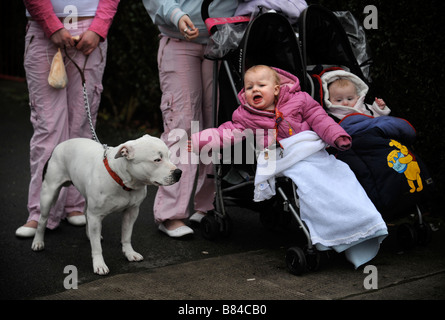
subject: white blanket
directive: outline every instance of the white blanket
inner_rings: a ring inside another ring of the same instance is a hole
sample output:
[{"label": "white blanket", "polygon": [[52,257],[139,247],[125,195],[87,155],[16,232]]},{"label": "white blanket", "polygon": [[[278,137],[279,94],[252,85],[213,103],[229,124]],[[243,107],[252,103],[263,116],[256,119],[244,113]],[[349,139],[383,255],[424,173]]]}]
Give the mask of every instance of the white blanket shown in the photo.
[{"label": "white blanket", "polygon": [[269,199],[275,195],[275,177],[283,176],[283,171],[292,167],[298,162],[317,152],[326,149],[327,145],[314,131],[304,131],[280,141],[283,149],[270,148],[260,152],[257,161],[257,167],[255,179],[254,201],[258,202]]},{"label": "white blanket", "polygon": [[279,142],[285,149],[269,150],[267,161],[263,151],[259,156],[255,182],[255,201],[265,200],[275,194],[274,176],[285,176],[291,178],[296,185],[300,203],[300,216],[309,229],[312,243],[320,249],[332,248],[339,252],[345,251],[347,257],[356,267],[372,259],[377,253],[381,242],[387,235],[386,224],[347,164],[343,163],[325,151],[326,144],[313,131],[305,131]]}]

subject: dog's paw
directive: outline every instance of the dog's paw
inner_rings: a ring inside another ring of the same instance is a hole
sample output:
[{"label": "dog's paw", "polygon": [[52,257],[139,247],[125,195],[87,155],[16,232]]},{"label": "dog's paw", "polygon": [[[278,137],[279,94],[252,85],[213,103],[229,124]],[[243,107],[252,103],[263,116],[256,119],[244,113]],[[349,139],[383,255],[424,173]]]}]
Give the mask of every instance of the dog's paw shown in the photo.
[{"label": "dog's paw", "polygon": [[109,272],[109,270],[107,266],[103,260],[103,258],[96,258],[94,259],[93,260],[93,269],[95,274],[104,275],[108,274]]},{"label": "dog's paw", "polygon": [[42,241],[33,241],[32,246],[32,250],[35,251],[40,251],[44,249],[44,242]]},{"label": "dog's paw", "polygon": [[105,265],[101,265],[99,266],[95,266],[94,269],[94,273],[100,275],[107,275],[109,272],[109,270],[107,266]]},{"label": "dog's paw", "polygon": [[142,261],[144,259],[142,255],[134,251],[126,253],[125,254],[126,258],[127,256],[128,261]]}]

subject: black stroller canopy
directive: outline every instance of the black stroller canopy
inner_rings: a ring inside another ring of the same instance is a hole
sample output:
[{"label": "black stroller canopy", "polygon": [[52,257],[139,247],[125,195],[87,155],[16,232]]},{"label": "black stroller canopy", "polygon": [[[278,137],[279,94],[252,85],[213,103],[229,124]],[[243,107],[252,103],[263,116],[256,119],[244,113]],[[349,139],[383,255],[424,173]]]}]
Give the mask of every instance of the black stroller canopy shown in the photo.
[{"label": "black stroller canopy", "polygon": [[304,11],[300,17],[299,24],[299,35],[303,50],[303,61],[305,66],[318,65],[332,65],[345,67],[366,82],[367,82],[353,52],[347,35],[343,27],[337,17],[330,10],[318,5],[311,5]]},{"label": "black stroller canopy", "polygon": [[249,26],[244,36],[243,42],[239,49],[243,51],[243,74],[250,66],[261,64],[272,66],[288,71],[298,77],[303,88],[306,80],[305,70],[300,52],[297,38],[293,29],[285,17],[275,13],[265,13],[258,16]]},{"label": "black stroller canopy", "polygon": [[[219,75],[220,103],[218,115],[219,119],[219,123],[229,120],[233,112],[239,105],[239,101],[237,101],[237,94],[243,87],[243,77],[246,70],[255,65],[266,65],[279,68],[293,74],[298,77],[302,90],[306,90],[307,76],[303,62],[299,44],[294,30],[287,19],[283,16],[279,14],[271,12],[261,13],[250,21],[238,47],[227,54],[223,59],[227,64],[227,69],[222,67]],[[232,91],[232,95],[224,94]],[[228,83],[233,82],[233,87]]]}]

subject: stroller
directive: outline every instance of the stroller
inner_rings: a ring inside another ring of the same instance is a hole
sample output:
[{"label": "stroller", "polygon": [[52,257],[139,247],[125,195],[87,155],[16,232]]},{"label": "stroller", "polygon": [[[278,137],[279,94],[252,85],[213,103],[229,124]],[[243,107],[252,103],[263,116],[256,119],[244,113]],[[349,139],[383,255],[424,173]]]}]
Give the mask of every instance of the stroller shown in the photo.
[{"label": "stroller", "polygon": [[[300,16],[297,34],[286,18],[277,12],[261,12],[247,21],[238,17],[230,18],[236,24],[232,27],[228,23],[215,32],[224,34],[219,38],[215,38],[216,47],[226,49],[224,41],[236,39],[230,46],[230,50],[211,50],[207,58],[214,60],[213,118],[215,127],[231,118],[233,111],[240,105],[236,95],[242,89],[244,72],[251,66],[261,64],[270,65],[287,71],[298,77],[302,90],[312,95],[316,100],[320,88],[316,88],[317,82],[311,75],[317,72],[316,68],[310,69],[308,64],[341,66],[355,73],[366,81],[365,72],[370,60],[366,59],[359,65],[345,30],[333,13],[319,6],[309,6]],[[299,216],[299,201],[294,183],[288,178],[278,178],[276,184],[277,196],[259,204],[252,201],[256,163],[243,161],[237,163],[232,159],[222,159],[214,165],[214,170],[216,190],[215,209],[207,214],[201,222],[201,232],[204,238],[212,240],[221,235],[227,236],[231,232],[232,224],[226,208],[229,204],[259,210],[261,222],[267,227],[272,227],[290,215],[294,218],[305,237],[304,247],[297,246],[287,249],[285,259],[288,270],[294,274],[299,275],[307,271],[318,270],[320,262],[320,253],[312,243],[308,228]],[[212,1],[205,0],[202,7],[203,20],[208,22],[208,6]],[[255,145],[249,145],[249,141],[243,141],[242,150],[255,149]],[[318,41],[323,41],[323,50],[312,45]]]},{"label": "stroller", "polygon": [[[295,75],[300,79],[302,88],[306,87],[306,74],[297,37],[293,28],[285,17],[275,12],[262,12],[248,21],[239,19],[235,17],[230,20],[238,25],[224,25],[222,31],[223,35],[215,40],[216,46],[225,49],[227,39],[238,39],[239,43],[231,44],[232,50],[225,52],[211,51],[206,58],[215,60],[214,65],[213,118],[215,127],[231,118],[233,112],[239,105],[237,95],[243,86],[243,77],[246,70],[251,66],[259,64],[271,65],[287,71]],[[214,170],[216,190],[215,209],[207,214],[202,220],[200,225],[202,237],[212,240],[220,235],[228,236],[232,228],[231,220],[226,210],[229,205],[233,205],[250,208],[260,212],[261,222],[268,228],[273,227],[282,217],[273,211],[283,211],[275,208],[281,203],[285,211],[291,212],[306,236],[307,242],[305,250],[298,247],[294,247],[287,250],[286,257],[287,266],[292,273],[300,274],[308,270],[314,270],[318,268],[320,257],[311,241],[308,229],[300,218],[298,212],[298,199],[295,185],[286,179],[277,181],[277,190],[283,201],[274,198],[261,204],[253,202],[253,191],[256,163],[245,157],[240,162],[233,159],[222,159],[221,163],[214,164]],[[202,8],[202,17],[208,26],[210,31],[212,27],[211,20],[208,16],[208,6],[212,1],[204,0]],[[244,140],[242,150],[255,150],[255,146]],[[292,192],[293,196],[288,199],[287,192]],[[238,36],[231,36],[228,34],[239,32]]]},{"label": "stroller", "polygon": [[[354,143],[352,149],[341,152],[335,152],[336,158],[348,164],[385,220],[391,222],[411,212],[414,217],[414,223],[403,222],[397,226],[396,235],[398,247],[403,250],[411,248],[416,244],[424,245],[430,242],[432,237],[432,227],[424,221],[422,211],[435,211],[435,205],[434,200],[435,188],[433,180],[421,158],[413,152],[412,147],[408,147],[412,142],[401,134],[397,134],[391,138],[406,139],[400,142],[392,142],[390,137],[374,126],[365,131],[355,134],[351,127],[347,127],[347,121],[343,120],[339,122],[353,138]],[[308,83],[309,91],[314,99],[324,106],[323,98],[324,94],[320,77],[325,73],[338,69],[349,71],[359,77],[372,90],[369,69],[372,61],[364,32],[356,20],[346,12],[339,12],[333,13],[321,6],[313,5],[308,7],[301,17],[300,24],[300,39],[303,50],[303,62],[311,79]],[[407,170],[407,166],[415,166],[419,172],[415,178],[406,178],[407,173],[402,173]],[[413,164],[400,164],[404,156],[413,157]],[[422,186],[420,191],[414,191],[414,183]],[[410,154],[402,154],[399,148],[404,148],[404,153]],[[368,93],[367,98],[375,96],[371,93]],[[403,131],[401,127],[397,126],[399,133]],[[372,157],[368,150],[373,150]]]}]

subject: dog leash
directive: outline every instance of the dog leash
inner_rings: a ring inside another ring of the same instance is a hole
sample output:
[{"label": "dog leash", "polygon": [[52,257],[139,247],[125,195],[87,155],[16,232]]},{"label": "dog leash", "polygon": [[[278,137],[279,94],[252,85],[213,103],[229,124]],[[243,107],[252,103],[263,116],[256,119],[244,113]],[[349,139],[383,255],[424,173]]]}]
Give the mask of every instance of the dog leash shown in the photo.
[{"label": "dog leash", "polygon": [[[78,70],[80,74],[82,83],[83,90],[84,106],[87,116],[89,122],[90,128],[92,135],[92,139],[97,142],[103,145],[105,150],[107,147],[107,145],[101,143],[96,134],[92,120],[89,102],[88,99],[87,91],[86,86],[86,81],[85,77],[84,72],[79,66],[70,56],[67,51],[66,46],[64,48],[65,54]],[[85,59],[84,65],[83,69],[85,69],[89,56],[87,55]]]},{"label": "dog leash", "polygon": [[[65,53],[68,58],[75,66],[78,70],[81,76],[82,81],[84,104],[88,119],[92,135],[93,140],[101,144],[97,136],[93,125],[87,93],[85,76],[83,71],[73,59],[69,55],[67,52],[66,47],[64,47]],[[108,148],[106,144],[102,144],[104,149],[103,162],[106,169],[111,177],[126,191],[130,191],[134,190],[128,187],[124,184],[122,179],[112,170],[108,163],[107,152]],[[84,64],[84,70],[87,62],[89,56],[86,56]]]}]

